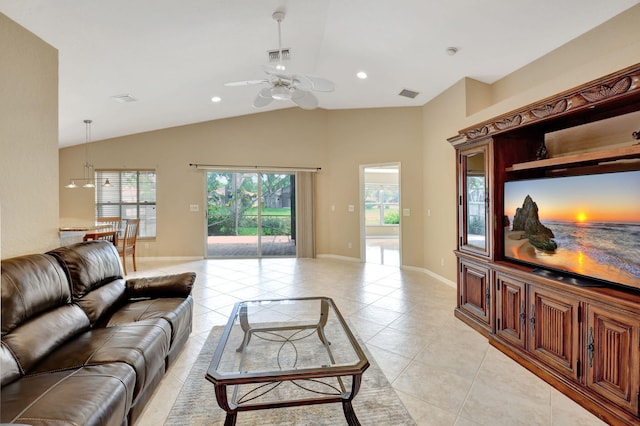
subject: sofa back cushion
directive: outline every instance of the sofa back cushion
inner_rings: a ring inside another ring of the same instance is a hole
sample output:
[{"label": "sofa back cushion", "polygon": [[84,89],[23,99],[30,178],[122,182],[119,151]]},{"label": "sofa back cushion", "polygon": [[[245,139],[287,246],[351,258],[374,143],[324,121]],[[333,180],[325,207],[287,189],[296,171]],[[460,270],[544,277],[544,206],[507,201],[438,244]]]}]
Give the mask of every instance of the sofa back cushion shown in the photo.
[{"label": "sofa back cushion", "polygon": [[71,303],[71,297],[69,284],[63,271],[54,258],[43,254],[33,254],[9,259],[1,260],[1,274],[2,280],[1,284],[2,320],[1,334],[3,338],[18,326],[44,312],[59,306]]},{"label": "sofa back cushion", "polygon": [[71,285],[72,296],[74,300],[81,298],[91,291],[115,280],[123,278],[123,273],[117,249],[111,242],[97,240],[84,242],[58,248],[47,253],[55,257],[60,263]]},{"label": "sofa back cushion", "polygon": [[122,276],[122,268],[117,250],[113,244],[107,241],[88,241],[85,242],[58,248],[47,253],[58,259],[70,283],[73,302],[80,306],[88,317],[92,326],[99,322],[101,318],[117,308],[127,298],[125,282]]},{"label": "sofa back cushion", "polygon": [[53,257],[42,254],[33,254],[2,260],[1,265],[1,313],[2,325],[1,329],[2,347],[0,358],[2,365],[2,385],[10,382],[29,371],[32,367],[67,340],[88,328],[89,320],[82,310],[71,303],[70,287],[63,270]]}]

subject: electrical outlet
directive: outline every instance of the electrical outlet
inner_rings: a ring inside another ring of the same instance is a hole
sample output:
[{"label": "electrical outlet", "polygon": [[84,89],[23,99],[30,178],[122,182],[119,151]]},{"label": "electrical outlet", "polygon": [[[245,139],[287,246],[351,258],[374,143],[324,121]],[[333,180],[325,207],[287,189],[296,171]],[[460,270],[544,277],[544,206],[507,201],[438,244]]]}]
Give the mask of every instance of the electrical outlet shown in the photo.
[{"label": "electrical outlet", "polygon": [[350,241],[347,246],[348,246],[349,250],[350,249],[352,248],[352,244]]},{"label": "electrical outlet", "polygon": [[441,262],[439,263],[441,263],[441,267],[444,267],[445,266],[445,262],[444,258],[441,258]]}]

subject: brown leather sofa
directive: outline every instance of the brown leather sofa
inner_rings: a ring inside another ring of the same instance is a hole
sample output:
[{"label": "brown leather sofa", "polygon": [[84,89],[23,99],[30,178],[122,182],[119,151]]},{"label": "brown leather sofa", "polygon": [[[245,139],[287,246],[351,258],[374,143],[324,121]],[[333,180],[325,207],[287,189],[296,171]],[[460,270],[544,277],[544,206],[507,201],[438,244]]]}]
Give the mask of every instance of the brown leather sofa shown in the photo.
[{"label": "brown leather sofa", "polygon": [[36,425],[131,425],[140,414],[166,370],[183,347],[191,331],[193,302],[191,292],[195,279],[195,273],[123,280],[122,268],[116,248],[106,241],[90,241],[56,249],[45,254],[34,254],[1,260],[1,345],[0,349],[1,389],[0,422]]}]

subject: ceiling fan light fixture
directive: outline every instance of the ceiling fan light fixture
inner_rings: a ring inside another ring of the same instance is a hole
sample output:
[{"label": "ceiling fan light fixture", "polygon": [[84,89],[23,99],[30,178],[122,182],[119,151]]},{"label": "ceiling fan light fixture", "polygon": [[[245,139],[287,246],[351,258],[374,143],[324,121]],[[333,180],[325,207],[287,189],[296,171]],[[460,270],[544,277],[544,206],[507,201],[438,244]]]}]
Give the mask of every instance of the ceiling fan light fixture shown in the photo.
[{"label": "ceiling fan light fixture", "polygon": [[292,95],[290,89],[284,86],[274,86],[271,90],[270,92],[273,99],[280,100],[290,100]]}]

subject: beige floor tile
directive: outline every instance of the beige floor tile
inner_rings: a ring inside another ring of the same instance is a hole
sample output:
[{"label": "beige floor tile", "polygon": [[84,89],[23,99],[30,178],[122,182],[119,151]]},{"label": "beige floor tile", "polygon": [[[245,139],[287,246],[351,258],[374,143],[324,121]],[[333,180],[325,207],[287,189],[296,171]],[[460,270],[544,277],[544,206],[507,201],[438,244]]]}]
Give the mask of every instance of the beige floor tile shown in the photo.
[{"label": "beige floor tile", "polygon": [[418,426],[451,426],[455,424],[456,418],[456,412],[448,412],[430,404],[411,395],[400,391],[396,391],[401,400],[413,418],[416,422]]},{"label": "beige floor tile", "polygon": [[461,408],[467,394],[473,382],[472,378],[465,377],[454,374],[435,367],[413,361],[398,377],[392,384],[395,389],[414,396],[443,410],[449,412],[456,412]]},{"label": "beige floor tile", "polygon": [[367,348],[389,381],[389,382],[393,382],[411,362],[411,358],[405,357],[396,353],[391,352],[371,344],[366,344]]},{"label": "beige floor tile", "polygon": [[603,425],[598,419],[488,344],[486,339],[453,316],[457,290],[418,271],[397,269],[393,267],[327,259],[213,259],[209,260],[161,261],[141,260],[135,276],[149,276],[195,271],[193,332],[183,351],[170,367],[136,426],[162,424],[211,328],[216,325],[225,325],[234,304],[241,299],[322,296],[331,297],[351,327],[366,344],[368,349],[399,395],[418,425],[494,426],[507,425],[543,425],[548,426]]},{"label": "beige floor tile", "polygon": [[551,416],[551,426],[604,426],[607,424],[595,416],[584,409],[572,400],[555,389],[551,389],[551,396],[552,409]]}]

